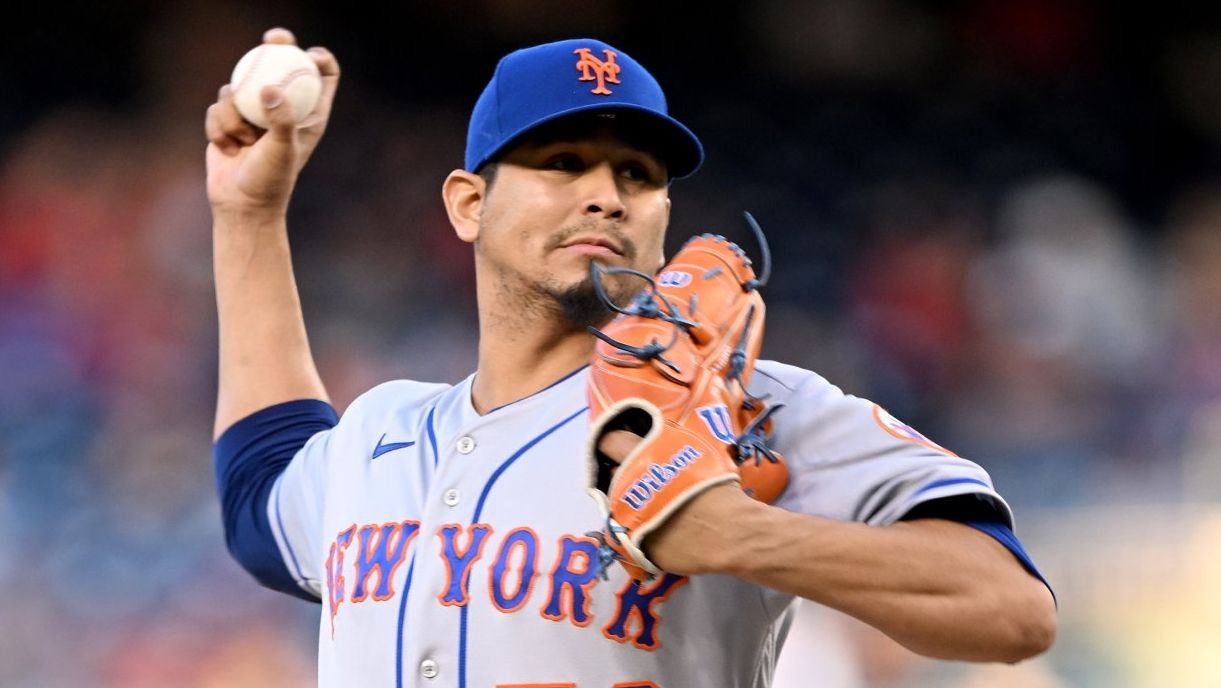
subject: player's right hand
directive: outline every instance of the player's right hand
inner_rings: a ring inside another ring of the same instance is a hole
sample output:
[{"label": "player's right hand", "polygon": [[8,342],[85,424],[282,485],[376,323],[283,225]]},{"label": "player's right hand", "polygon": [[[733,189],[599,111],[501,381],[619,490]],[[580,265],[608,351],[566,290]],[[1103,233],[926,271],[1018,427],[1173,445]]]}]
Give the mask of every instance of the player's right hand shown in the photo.
[{"label": "player's right hand", "polygon": [[[235,108],[229,86],[221,87],[216,102],[209,106],[205,120],[205,131],[209,142],[206,150],[208,198],[215,214],[231,214],[241,217],[264,213],[269,217],[284,214],[298,175],[319,141],[328,122],[340,75],[339,63],[326,48],[312,47],[307,51],[319,68],[322,79],[322,91],[315,109],[299,125],[293,118],[290,107],[283,103],[283,93],[279,87],[265,86],[261,94],[270,122],[269,130],[264,131],[245,121]],[[264,43],[296,44],[296,39],[288,29],[272,28],[263,35]]]}]

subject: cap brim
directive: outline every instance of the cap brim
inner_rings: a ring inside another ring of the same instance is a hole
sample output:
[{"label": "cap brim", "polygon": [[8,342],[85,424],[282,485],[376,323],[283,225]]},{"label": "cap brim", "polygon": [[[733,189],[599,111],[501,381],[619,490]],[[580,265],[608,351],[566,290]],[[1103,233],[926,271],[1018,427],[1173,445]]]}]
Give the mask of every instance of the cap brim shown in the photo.
[{"label": "cap brim", "polygon": [[701,166],[704,158],[703,148],[697,137],[682,123],[671,117],[651,109],[630,104],[591,104],[561,111],[540,119],[508,135],[503,144],[488,154],[479,166],[498,157],[533,132],[546,125],[553,124],[577,115],[588,114],[606,114],[617,118],[622,116],[623,130],[630,133],[629,140],[647,150],[656,152],[666,164],[668,176],[672,179],[680,179],[691,175]]}]

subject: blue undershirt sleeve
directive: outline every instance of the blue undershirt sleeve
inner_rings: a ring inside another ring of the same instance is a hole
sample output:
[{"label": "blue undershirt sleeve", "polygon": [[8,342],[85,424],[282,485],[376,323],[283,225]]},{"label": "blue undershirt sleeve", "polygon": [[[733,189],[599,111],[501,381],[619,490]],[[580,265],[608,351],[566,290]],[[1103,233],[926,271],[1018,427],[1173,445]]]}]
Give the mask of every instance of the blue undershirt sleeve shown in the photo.
[{"label": "blue undershirt sleeve", "polygon": [[213,448],[214,469],[221,503],[226,543],[232,556],[264,586],[310,601],[319,602],[318,598],[300,586],[284,562],[268,519],[268,502],[273,486],[294,456],[312,436],[335,426],[339,418],[331,405],[319,400],[307,399],[281,403],[260,410],[234,423],[218,439]]},{"label": "blue undershirt sleeve", "polygon": [[990,500],[982,499],[977,495],[961,495],[953,497],[932,500],[916,506],[904,516],[904,520],[920,518],[939,518],[958,522],[987,534],[1008,549],[1026,570],[1045,584],[1055,597],[1054,589],[1038,569],[1010,526],[1005,519]]},{"label": "blue undershirt sleeve", "polygon": [[999,522],[977,521],[964,521],[964,525],[974,528],[994,538],[1009,550],[1028,572],[1040,580],[1049,590],[1055,599],[1055,593],[1050,584],[1036,566],[1030,556],[1026,551],[1014,532],[1008,525]]}]

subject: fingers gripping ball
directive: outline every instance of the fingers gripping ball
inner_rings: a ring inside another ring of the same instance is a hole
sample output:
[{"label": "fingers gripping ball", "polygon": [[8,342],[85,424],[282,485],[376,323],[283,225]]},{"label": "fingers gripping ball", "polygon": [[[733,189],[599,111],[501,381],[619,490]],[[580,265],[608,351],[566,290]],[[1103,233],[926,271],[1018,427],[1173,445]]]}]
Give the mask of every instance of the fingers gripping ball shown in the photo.
[{"label": "fingers gripping ball", "polygon": [[[600,338],[591,366],[588,393],[592,421],[588,447],[590,492],[607,517],[604,531],[595,535],[602,540],[601,565],[618,560],[634,579],[649,580],[662,572],[645,553],[645,540],[682,506],[714,485],[740,481],[749,494],[763,500],[775,499],[788,481],[782,458],[766,445],[772,410],[745,389],[762,340],[764,304],[756,288],[762,284],[741,249],[719,236],[704,235],[690,239],[655,278],[621,268],[592,268],[596,287],[603,272],[627,272],[645,279],[650,286],[624,308],[613,306],[620,314],[602,331],[593,332]],[[623,428],[644,438],[618,465],[597,450],[603,434]]]},{"label": "fingers gripping ball", "polygon": [[230,84],[235,107],[245,120],[265,130],[269,123],[261,98],[261,91],[265,86],[274,85],[283,89],[285,103],[291,110],[296,121],[301,122],[312,112],[318,101],[322,88],[321,76],[318,67],[307,53],[294,45],[268,43],[260,45],[246,53],[238,62],[233,71]]}]

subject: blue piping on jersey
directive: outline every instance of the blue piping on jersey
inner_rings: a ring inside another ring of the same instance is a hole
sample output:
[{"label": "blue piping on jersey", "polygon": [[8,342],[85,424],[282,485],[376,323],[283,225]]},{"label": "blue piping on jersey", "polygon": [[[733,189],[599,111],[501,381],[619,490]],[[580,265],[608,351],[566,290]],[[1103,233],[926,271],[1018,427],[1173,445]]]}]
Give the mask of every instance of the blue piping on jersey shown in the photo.
[{"label": "blue piping on jersey", "polygon": [[[479,522],[482,509],[493,485],[507,469],[513,463],[542,440],[574,419],[588,411],[587,405],[560,421],[525,444],[499,466],[486,483],[477,503],[472,519],[472,525]],[[459,688],[466,688],[466,655],[467,625],[469,605],[463,605],[460,609],[459,668]],[[571,376],[575,371],[564,379]]]},{"label": "blue piping on jersey", "polygon": [[587,364],[581,366],[552,383],[543,388],[520,399],[515,400],[494,408],[488,411],[485,416],[507,407],[521,402],[541,394],[554,387],[564,382],[589,366]]},{"label": "blue piping on jersey", "polygon": [[397,624],[395,661],[396,665],[396,688],[403,688],[403,670],[402,666],[403,654],[403,635],[406,604],[411,585],[413,575],[415,555],[418,549],[413,548],[411,559],[400,601],[400,607]]},{"label": "blue piping on jersey", "polygon": [[914,497],[934,489],[951,485],[960,484],[973,484],[982,486],[989,489],[992,489],[990,485],[981,480],[973,478],[947,478],[929,483],[918,490],[913,496]]},{"label": "blue piping on jersey", "polygon": [[282,540],[288,552],[299,582],[304,581],[305,577],[298,562],[297,558],[284,528],[280,508],[281,481],[277,479],[274,487],[275,491],[275,504],[276,524]]},{"label": "blue piping on jersey", "polygon": [[438,457],[437,445],[435,436],[433,420],[436,406],[433,406],[430,410],[426,420],[427,431],[432,450],[434,465],[434,469],[437,465]]},{"label": "blue piping on jersey", "polygon": [[[419,548],[412,548],[412,552],[408,570],[400,600],[400,606],[397,624],[395,662],[396,688],[403,688],[403,672],[402,663],[405,610],[413,576],[415,558]],[[436,407],[435,404],[430,410],[426,420],[427,432],[433,456],[434,468],[436,467],[438,460],[437,446],[433,426],[433,420]]]}]

